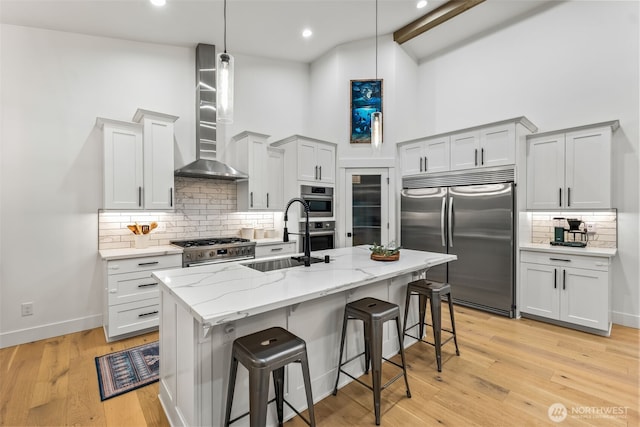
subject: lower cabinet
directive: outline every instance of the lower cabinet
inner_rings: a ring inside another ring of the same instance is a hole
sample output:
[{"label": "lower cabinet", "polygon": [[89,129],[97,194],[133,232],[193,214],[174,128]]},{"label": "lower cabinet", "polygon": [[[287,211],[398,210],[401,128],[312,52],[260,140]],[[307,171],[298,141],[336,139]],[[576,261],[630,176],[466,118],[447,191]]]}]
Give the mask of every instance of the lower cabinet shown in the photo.
[{"label": "lower cabinet", "polygon": [[103,325],[106,338],[108,342],[146,332],[151,329],[159,327],[159,284],[151,276],[151,271],[165,269],[182,267],[181,254],[169,255],[151,256],[104,261],[105,267],[105,291],[103,307]]},{"label": "lower cabinet", "polygon": [[526,318],[527,314],[560,322],[564,325],[602,334],[608,335],[610,331],[610,282],[609,259],[605,257],[597,257],[522,251],[521,256],[520,274],[521,294],[521,312]]},{"label": "lower cabinet", "polygon": [[296,241],[281,242],[273,241],[275,242],[264,243],[260,243],[256,245],[255,252],[255,258],[261,258],[282,255],[292,254],[296,253]]}]

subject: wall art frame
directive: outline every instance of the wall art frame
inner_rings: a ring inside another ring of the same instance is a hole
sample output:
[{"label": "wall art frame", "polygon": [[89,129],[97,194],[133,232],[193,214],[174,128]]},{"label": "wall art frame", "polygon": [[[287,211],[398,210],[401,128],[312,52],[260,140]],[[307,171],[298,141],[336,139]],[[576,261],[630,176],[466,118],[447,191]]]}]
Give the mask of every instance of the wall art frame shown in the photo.
[{"label": "wall art frame", "polygon": [[350,143],[354,144],[371,143],[371,114],[375,112],[382,112],[383,100],[383,79],[361,79],[357,80],[350,80]]}]

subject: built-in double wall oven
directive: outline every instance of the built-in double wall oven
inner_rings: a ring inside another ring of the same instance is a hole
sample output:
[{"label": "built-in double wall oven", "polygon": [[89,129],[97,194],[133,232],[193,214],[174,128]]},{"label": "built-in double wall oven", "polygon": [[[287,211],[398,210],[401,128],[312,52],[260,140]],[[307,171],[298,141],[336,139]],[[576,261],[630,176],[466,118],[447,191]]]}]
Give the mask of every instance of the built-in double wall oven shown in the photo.
[{"label": "built-in double wall oven", "polygon": [[[334,214],[334,193],[332,187],[301,185],[300,197],[309,205],[309,217],[316,218],[333,218]],[[301,218],[304,218],[304,211],[301,207]]]}]

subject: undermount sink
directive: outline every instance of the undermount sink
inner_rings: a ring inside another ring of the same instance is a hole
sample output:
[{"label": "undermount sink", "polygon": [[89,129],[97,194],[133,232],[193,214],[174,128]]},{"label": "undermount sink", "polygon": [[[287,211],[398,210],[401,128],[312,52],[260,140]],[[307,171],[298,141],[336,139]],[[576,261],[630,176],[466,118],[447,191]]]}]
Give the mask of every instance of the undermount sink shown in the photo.
[{"label": "undermount sink", "polygon": [[[287,258],[283,258],[262,261],[258,261],[244,264],[242,264],[248,267],[262,272],[266,272],[283,269],[300,266],[304,265],[303,257],[291,257]],[[323,262],[323,259],[319,258],[311,257],[310,260],[311,264],[316,263]]]}]

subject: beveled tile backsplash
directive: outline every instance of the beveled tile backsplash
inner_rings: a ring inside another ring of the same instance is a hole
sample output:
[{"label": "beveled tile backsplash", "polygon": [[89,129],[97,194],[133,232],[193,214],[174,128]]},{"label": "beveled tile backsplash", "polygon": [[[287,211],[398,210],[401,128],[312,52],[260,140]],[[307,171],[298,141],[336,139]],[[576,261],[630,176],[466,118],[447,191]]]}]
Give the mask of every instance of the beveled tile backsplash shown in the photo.
[{"label": "beveled tile backsplash", "polygon": [[135,222],[142,224],[148,224],[153,221],[158,222],[158,228],[150,233],[150,245],[162,245],[169,244],[171,240],[208,237],[239,237],[241,228],[259,228],[270,229],[275,228],[273,219],[279,215],[269,212],[236,212],[236,184],[232,181],[196,178],[175,177],[175,212],[122,211],[118,212],[100,211],[98,216],[99,250],[134,247],[133,233],[126,226]]},{"label": "beveled tile backsplash", "polygon": [[[617,217],[616,212],[576,212],[540,213],[532,212],[532,228],[531,243],[548,243],[554,239],[554,217],[573,218],[578,219],[586,223],[594,223],[596,232],[588,234],[588,246],[600,248],[617,248]],[[563,223],[565,228],[569,228],[566,219]],[[568,233],[565,233],[565,240],[572,235]],[[580,240],[580,236],[576,234],[576,240]]]}]

